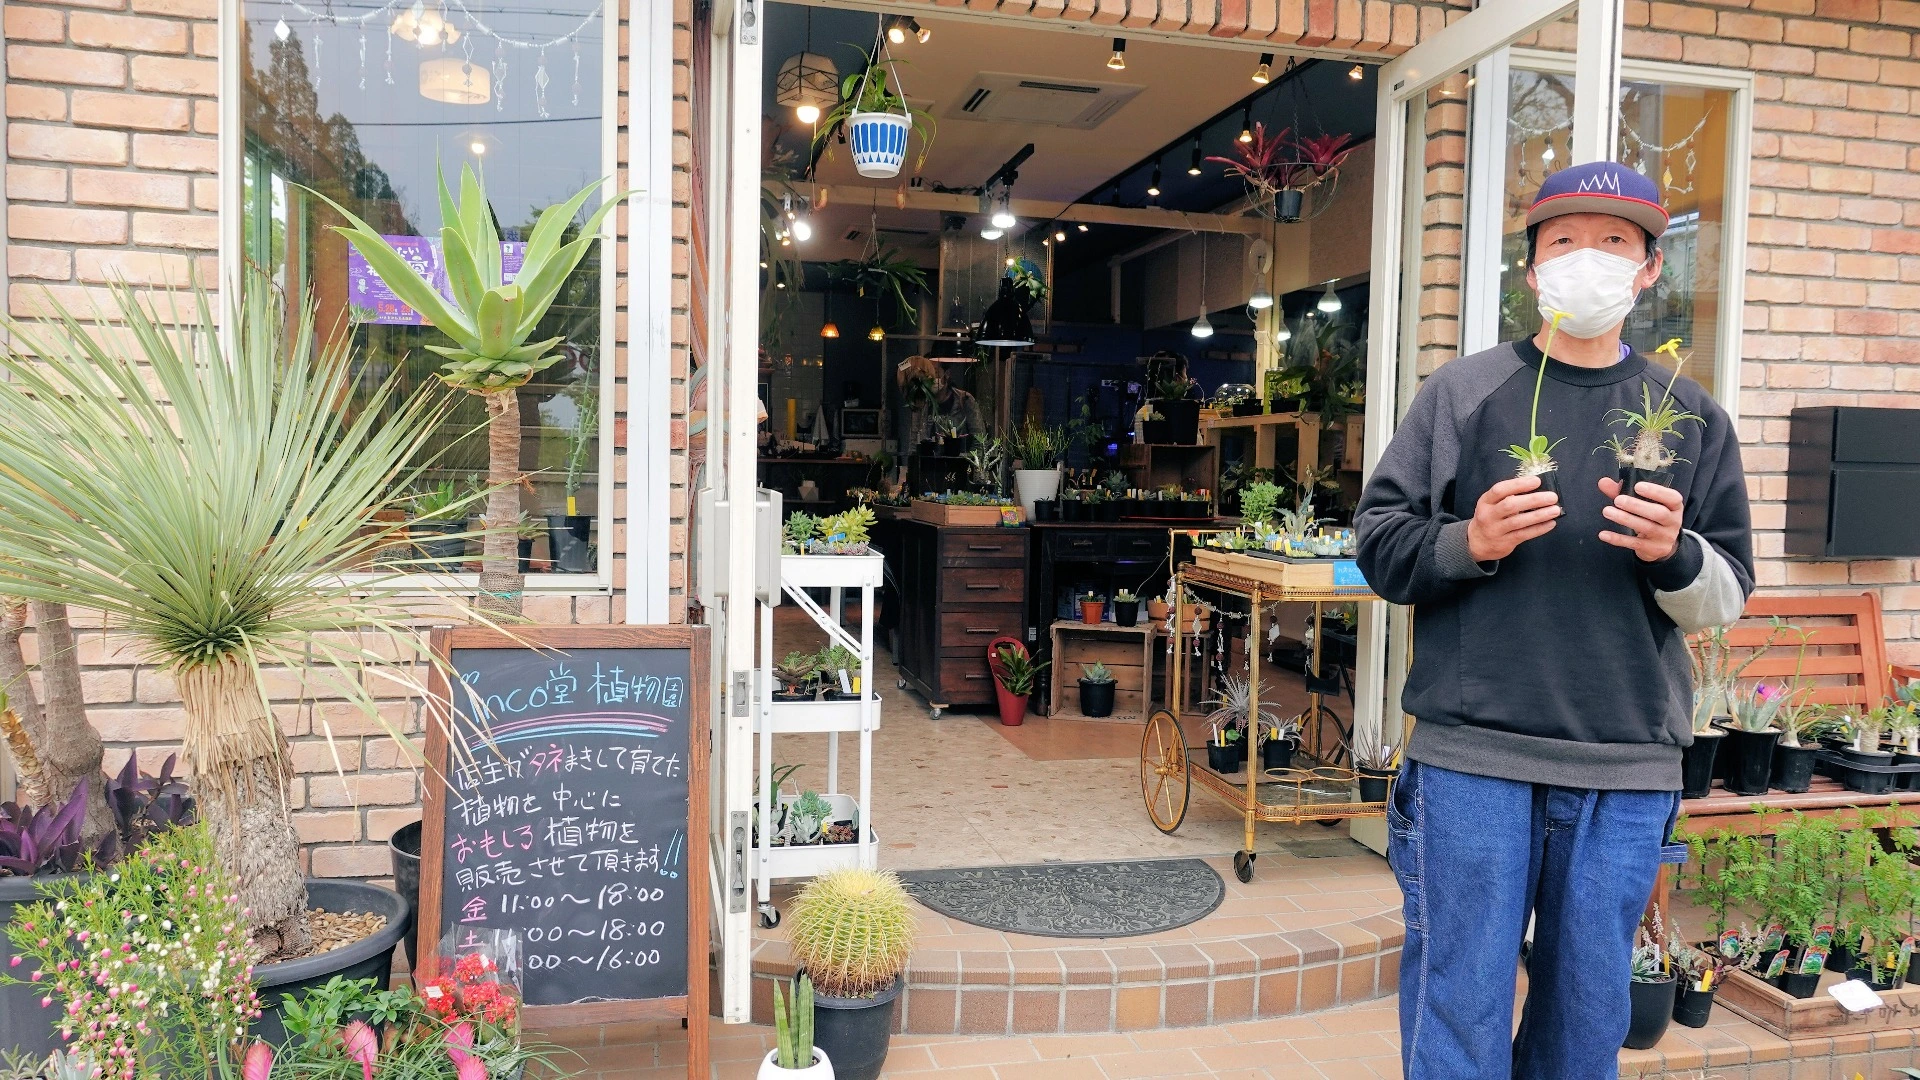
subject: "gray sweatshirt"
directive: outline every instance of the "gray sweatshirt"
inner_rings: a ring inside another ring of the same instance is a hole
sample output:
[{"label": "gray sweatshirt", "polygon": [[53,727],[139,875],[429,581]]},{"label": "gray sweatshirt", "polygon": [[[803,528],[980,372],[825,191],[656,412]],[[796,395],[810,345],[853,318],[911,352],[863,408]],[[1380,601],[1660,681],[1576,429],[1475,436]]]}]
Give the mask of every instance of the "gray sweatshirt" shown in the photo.
[{"label": "gray sweatshirt", "polygon": [[1495,563],[1477,563],[1468,554],[1467,527],[1481,494],[1516,470],[1504,447],[1526,442],[1540,350],[1524,340],[1451,361],[1426,380],[1364,490],[1356,516],[1359,566],[1379,596],[1415,608],[1413,661],[1401,704],[1418,721],[1404,753],[1412,760],[1471,774],[1589,789],[1678,790],[1681,752],[1691,740],[1691,669],[1683,635],[1738,619],[1753,585],[1749,507],[1736,434],[1730,419],[1698,384],[1681,377],[1673,391],[1676,406],[1705,420],[1685,423],[1667,442],[1680,453],[1673,484],[1685,499],[1681,543],[1673,557],[1652,565],[1597,538],[1598,532],[1621,528],[1606,520],[1598,480],[1618,469],[1606,439],[1630,435],[1613,409],[1643,409],[1642,386],[1658,401],[1673,375],[1636,353],[1608,368],[1590,369],[1549,361],[1539,406],[1539,432],[1554,441],[1563,514],[1554,528]]}]

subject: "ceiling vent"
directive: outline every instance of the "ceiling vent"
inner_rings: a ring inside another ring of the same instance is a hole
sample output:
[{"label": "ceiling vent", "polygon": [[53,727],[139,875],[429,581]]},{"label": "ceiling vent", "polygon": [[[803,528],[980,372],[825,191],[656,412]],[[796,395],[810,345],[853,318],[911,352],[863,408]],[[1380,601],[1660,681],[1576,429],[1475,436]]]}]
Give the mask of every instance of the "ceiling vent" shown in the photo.
[{"label": "ceiling vent", "polygon": [[983,72],[978,73],[946,113],[949,117],[1088,130],[1096,128],[1143,90],[1143,86],[1024,76],[1002,73]]}]

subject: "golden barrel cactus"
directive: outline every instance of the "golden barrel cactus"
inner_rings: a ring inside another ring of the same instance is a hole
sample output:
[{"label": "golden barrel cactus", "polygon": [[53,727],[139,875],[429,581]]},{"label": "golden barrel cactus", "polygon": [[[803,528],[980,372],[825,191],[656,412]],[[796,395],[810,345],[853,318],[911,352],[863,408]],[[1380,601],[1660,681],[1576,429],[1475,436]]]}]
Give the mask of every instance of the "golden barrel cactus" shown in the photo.
[{"label": "golden barrel cactus", "polygon": [[869,997],[888,988],[907,966],[918,921],[910,901],[898,878],[892,873],[850,867],[823,875],[806,885],[792,903],[788,916],[788,935],[792,956],[820,993],[840,997]]}]

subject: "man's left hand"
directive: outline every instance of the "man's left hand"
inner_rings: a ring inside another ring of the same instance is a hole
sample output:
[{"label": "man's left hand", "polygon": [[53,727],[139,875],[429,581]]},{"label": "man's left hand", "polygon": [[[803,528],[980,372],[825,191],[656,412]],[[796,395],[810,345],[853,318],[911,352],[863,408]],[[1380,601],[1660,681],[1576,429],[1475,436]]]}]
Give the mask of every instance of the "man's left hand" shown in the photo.
[{"label": "man's left hand", "polygon": [[1603,542],[1632,550],[1642,562],[1654,563],[1672,557],[1677,550],[1683,519],[1683,499],[1678,490],[1644,481],[1638,483],[1634,493],[1622,493],[1619,482],[1611,478],[1603,478],[1598,481],[1600,491],[1613,502],[1602,510],[1607,520],[1632,530],[1632,535],[1603,530],[1599,535]]}]

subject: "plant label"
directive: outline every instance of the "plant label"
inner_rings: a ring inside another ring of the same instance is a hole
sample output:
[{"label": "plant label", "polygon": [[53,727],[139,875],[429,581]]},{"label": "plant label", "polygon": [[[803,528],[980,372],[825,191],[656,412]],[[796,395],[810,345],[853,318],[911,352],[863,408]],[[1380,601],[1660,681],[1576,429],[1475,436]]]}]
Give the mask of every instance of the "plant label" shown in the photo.
[{"label": "plant label", "polygon": [[1739,931],[1730,929],[1724,932],[1721,936],[1718,943],[1718,950],[1723,957],[1732,958],[1739,956],[1741,951],[1741,935]]},{"label": "plant label", "polygon": [[1846,981],[1829,987],[1828,992],[1840,1005],[1850,1013],[1863,1013],[1879,1008],[1882,1004],[1881,996],[1863,981],[1857,979]]},{"label": "plant label", "polygon": [[1789,957],[1786,951],[1782,950],[1774,953],[1765,973],[1765,978],[1771,980],[1779,978],[1785,971]]},{"label": "plant label", "polygon": [[1784,945],[1784,924],[1775,923],[1768,926],[1762,940],[1761,947],[1762,951],[1778,950]]},{"label": "plant label", "polygon": [[842,693],[852,694],[854,689],[850,681],[847,669],[843,668],[837,671],[837,676],[841,689]]}]

